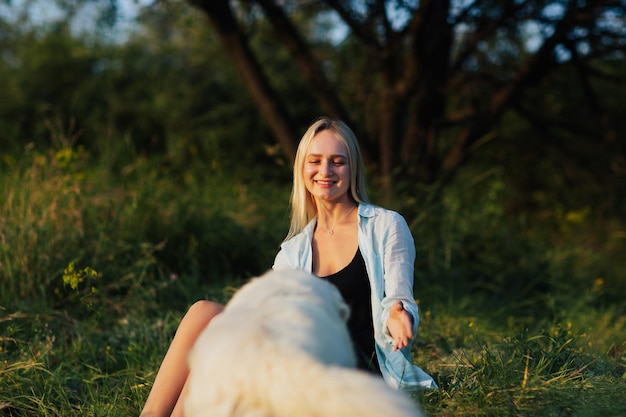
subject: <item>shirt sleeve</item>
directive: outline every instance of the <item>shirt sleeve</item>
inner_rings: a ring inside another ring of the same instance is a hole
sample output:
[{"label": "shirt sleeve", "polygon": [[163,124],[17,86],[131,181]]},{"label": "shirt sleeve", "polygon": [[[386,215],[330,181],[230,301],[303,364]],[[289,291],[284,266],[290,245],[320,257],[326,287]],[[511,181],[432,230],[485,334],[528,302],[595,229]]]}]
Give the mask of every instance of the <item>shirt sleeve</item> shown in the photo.
[{"label": "shirt sleeve", "polygon": [[290,269],[291,267],[288,256],[287,255],[285,250],[281,247],[275,258],[274,263],[272,267],[273,270],[283,270]]},{"label": "shirt sleeve", "polygon": [[381,302],[382,312],[381,318],[386,337],[391,338],[386,325],[390,314],[390,310],[396,301],[401,301],[405,310],[409,313],[413,320],[413,335],[415,339],[419,322],[418,308],[415,301],[413,289],[414,279],[415,246],[410,230],[404,218],[399,214],[394,212],[388,226],[383,246],[383,263],[385,290],[385,296]]}]

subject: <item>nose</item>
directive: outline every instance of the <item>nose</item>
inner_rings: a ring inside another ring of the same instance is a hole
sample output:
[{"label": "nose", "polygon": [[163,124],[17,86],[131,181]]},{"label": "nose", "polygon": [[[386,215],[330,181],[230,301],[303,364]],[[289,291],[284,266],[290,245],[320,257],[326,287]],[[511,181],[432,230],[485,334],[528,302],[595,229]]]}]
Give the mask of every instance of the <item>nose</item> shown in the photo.
[{"label": "nose", "polygon": [[331,176],[332,174],[332,165],[330,161],[326,160],[327,161],[323,161],[320,168],[320,172],[326,176],[327,177]]}]

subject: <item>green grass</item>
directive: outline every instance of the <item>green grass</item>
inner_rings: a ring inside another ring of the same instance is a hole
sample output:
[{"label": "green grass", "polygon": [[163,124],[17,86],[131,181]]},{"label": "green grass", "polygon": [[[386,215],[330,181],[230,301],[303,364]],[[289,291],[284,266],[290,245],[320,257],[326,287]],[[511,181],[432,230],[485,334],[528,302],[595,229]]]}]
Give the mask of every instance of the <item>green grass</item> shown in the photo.
[{"label": "green grass", "polygon": [[[157,159],[105,155],[97,159],[66,143],[50,150],[27,149],[19,158],[3,157],[0,168],[0,416],[137,416],[180,318],[192,302],[203,297],[225,302],[244,280],[267,269],[287,228],[288,184],[246,184],[202,166],[177,167]],[[623,300],[623,264],[616,263],[624,249],[623,240],[598,240],[590,231],[599,224],[557,222],[558,240],[543,224],[533,227],[518,227],[522,220],[508,218],[502,210],[502,184],[496,175],[485,185],[482,197],[462,186],[452,187],[436,206],[420,207],[411,199],[396,202],[405,214],[414,209],[422,213],[412,221],[418,253],[415,290],[421,307],[420,335],[414,350],[414,361],[435,377],[441,389],[415,395],[430,416],[622,416],[626,414],[626,327]]]},{"label": "green grass", "polygon": [[[423,312],[420,339],[415,348],[415,361],[435,377],[440,387],[438,391],[416,395],[429,416],[469,415],[492,416],[512,415],[537,416],[622,416],[626,409],[623,399],[626,394],[626,357],[624,344],[607,346],[596,344],[595,333],[610,332],[624,340],[624,319],[615,312],[589,313],[602,328],[582,328],[533,322],[531,330],[518,331],[517,327],[501,328],[480,317],[434,314],[428,310]],[[0,390],[5,408],[0,409],[0,416],[68,416],[78,414],[89,416],[110,416],[137,415],[148,393],[160,361],[174,332],[182,311],[166,311],[161,315],[147,317],[129,310],[128,315],[114,320],[93,317],[79,320],[63,312],[6,314],[0,324],[3,330],[0,372]],[[226,300],[234,289],[227,289],[213,298]],[[612,328],[602,327],[610,321]]]},{"label": "green grass", "polygon": [[[596,324],[587,326],[580,322],[574,323],[570,321],[553,323],[527,317],[519,323],[509,320],[509,326],[495,325],[491,319],[473,316],[465,317],[433,316],[429,311],[425,312],[417,358],[439,381],[440,391],[420,396],[429,415],[470,415],[491,416],[514,415],[567,416],[624,415],[626,404],[621,400],[626,393],[626,346],[624,337],[626,330],[623,315],[617,309],[602,312],[585,310],[586,319]],[[603,333],[604,338],[596,338]]]}]

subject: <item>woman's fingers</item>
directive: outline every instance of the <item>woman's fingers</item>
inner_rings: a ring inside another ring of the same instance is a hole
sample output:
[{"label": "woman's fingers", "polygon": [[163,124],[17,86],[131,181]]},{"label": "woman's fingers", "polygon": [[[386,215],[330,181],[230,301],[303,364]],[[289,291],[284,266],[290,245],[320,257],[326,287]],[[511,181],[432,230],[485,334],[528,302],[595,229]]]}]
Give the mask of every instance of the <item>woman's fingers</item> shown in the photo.
[{"label": "woman's fingers", "polygon": [[409,340],[413,337],[412,330],[412,322],[409,313],[404,309],[401,301],[397,301],[391,308],[389,321],[388,323],[388,327],[394,338],[394,343],[393,350],[396,351],[408,346]]}]

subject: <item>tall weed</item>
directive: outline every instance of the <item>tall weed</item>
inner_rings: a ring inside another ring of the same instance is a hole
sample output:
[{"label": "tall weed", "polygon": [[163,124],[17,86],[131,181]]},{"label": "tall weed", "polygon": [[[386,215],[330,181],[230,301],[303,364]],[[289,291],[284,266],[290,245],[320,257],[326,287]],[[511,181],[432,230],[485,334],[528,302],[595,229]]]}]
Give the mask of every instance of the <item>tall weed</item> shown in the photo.
[{"label": "tall weed", "polygon": [[[259,207],[260,194],[271,192],[223,178],[202,177],[198,167],[179,176],[170,175],[166,164],[159,160],[139,157],[115,174],[105,162],[95,158],[80,147],[65,142],[53,149],[43,150],[27,147],[20,161],[10,170],[3,170],[0,183],[0,280],[3,284],[0,304],[8,307],[33,303],[55,308],[89,298],[89,303],[96,301],[110,304],[110,308],[117,309],[116,302],[133,292],[144,293],[143,297],[159,297],[154,288],[179,288],[180,304],[203,297],[202,287],[211,282],[222,282],[258,274],[269,268],[283,233],[277,224],[287,205],[287,197],[264,201],[267,207]],[[89,267],[98,272],[97,281],[77,283],[73,288],[67,285],[67,269],[71,266],[79,271]],[[175,303],[177,298],[170,293],[168,299]]]}]

